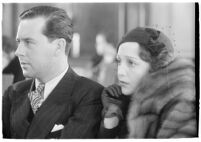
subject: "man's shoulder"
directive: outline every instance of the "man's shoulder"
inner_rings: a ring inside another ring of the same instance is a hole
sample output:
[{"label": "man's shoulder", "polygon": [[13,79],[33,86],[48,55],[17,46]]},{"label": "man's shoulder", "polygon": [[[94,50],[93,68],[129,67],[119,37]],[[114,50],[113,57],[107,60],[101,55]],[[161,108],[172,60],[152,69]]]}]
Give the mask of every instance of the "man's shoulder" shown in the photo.
[{"label": "man's shoulder", "polygon": [[78,81],[77,84],[78,85],[80,86],[78,87],[82,87],[88,89],[86,88],[90,89],[94,89],[92,88],[96,89],[94,88],[99,88],[103,89],[104,87],[100,84],[88,78],[81,76]]},{"label": "man's shoulder", "polygon": [[89,89],[102,88],[103,90],[103,86],[100,84],[90,79],[83,76],[79,76],[76,72],[73,72],[75,71],[71,68],[70,67],[67,73],[70,77],[71,75],[71,78],[74,78],[71,80],[76,82],[75,84],[75,88],[78,87],[79,89],[79,90],[83,88],[87,89],[91,88]]},{"label": "man's shoulder", "polygon": [[76,82],[73,88],[73,93],[72,95],[74,99],[72,99],[76,101],[74,102],[81,103],[82,101],[82,104],[88,102],[92,102],[97,101],[97,103],[101,104],[101,94],[104,88],[103,86],[96,82],[85,77],[80,76],[78,80]]}]

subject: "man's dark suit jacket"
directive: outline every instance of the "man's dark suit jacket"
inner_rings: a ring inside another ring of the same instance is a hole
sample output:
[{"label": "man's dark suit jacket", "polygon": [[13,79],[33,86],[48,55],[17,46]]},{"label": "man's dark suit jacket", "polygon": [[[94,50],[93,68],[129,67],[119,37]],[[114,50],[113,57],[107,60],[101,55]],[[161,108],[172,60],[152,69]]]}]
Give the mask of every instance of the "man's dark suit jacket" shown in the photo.
[{"label": "man's dark suit jacket", "polygon": [[[19,82],[9,87],[5,93],[3,97],[3,137],[6,138],[33,139],[56,138],[95,138],[97,134],[99,127],[101,119],[101,109],[102,111],[101,95],[103,88],[101,85],[86,78],[79,76],[69,67],[67,72],[58,84],[45,101],[41,106],[35,115],[34,115],[29,102],[28,93],[34,84],[32,80],[27,80]],[[51,132],[55,124],[59,125],[60,124],[64,125],[64,129],[55,132]]]}]

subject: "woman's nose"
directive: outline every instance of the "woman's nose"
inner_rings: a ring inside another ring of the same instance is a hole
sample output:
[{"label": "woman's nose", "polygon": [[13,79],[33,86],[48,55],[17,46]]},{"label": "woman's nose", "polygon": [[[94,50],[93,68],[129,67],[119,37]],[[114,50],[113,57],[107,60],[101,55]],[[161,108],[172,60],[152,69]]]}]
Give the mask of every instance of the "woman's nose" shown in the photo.
[{"label": "woman's nose", "polygon": [[118,68],[117,71],[118,77],[125,76],[126,74],[126,66],[122,64],[120,64],[119,66],[118,64]]}]

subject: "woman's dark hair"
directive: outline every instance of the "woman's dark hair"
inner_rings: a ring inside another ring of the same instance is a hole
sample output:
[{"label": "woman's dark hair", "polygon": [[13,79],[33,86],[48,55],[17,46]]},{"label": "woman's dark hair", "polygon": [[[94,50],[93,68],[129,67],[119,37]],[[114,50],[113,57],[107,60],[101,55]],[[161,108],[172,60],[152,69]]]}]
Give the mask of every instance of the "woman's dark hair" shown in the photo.
[{"label": "woman's dark hair", "polygon": [[141,59],[145,61],[150,63],[151,67],[151,71],[155,71],[168,65],[174,58],[174,52],[172,44],[169,38],[160,31],[150,28],[145,28],[139,27],[132,30],[126,34],[125,35],[119,43],[117,47],[117,51],[118,50],[120,45],[126,42],[137,42],[140,46],[141,51],[139,57],[140,55]]}]

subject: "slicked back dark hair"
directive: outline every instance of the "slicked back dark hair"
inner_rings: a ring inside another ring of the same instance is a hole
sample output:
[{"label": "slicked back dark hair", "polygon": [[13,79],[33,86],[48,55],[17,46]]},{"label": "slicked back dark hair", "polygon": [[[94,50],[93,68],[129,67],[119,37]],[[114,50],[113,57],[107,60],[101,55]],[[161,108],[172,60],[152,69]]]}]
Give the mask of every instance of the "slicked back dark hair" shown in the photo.
[{"label": "slicked back dark hair", "polygon": [[20,17],[20,20],[36,18],[37,17],[44,17],[46,20],[45,26],[42,32],[49,40],[50,41],[51,41],[58,38],[63,38],[65,39],[67,44],[66,47],[66,54],[69,50],[69,46],[67,46],[71,43],[73,35],[73,28],[72,21],[64,10],[60,8],[49,6],[38,6],[27,10],[21,13],[19,17]]}]

